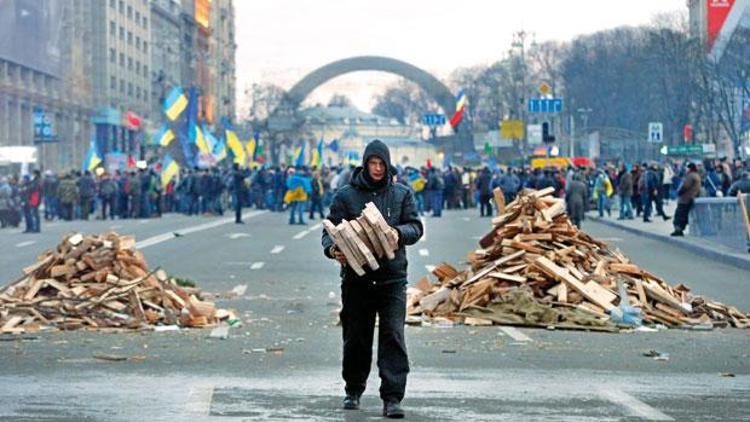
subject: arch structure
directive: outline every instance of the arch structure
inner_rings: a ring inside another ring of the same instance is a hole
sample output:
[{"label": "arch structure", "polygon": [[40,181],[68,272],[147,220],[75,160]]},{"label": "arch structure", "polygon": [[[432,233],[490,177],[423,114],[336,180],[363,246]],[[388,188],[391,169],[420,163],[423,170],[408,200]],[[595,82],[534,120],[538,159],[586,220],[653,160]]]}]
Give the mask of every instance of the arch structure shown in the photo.
[{"label": "arch structure", "polygon": [[[455,98],[448,87],[432,75],[424,70],[403,61],[383,56],[358,56],[332,62],[321,67],[308,74],[294,85],[287,93],[283,101],[269,118],[268,127],[273,130],[289,130],[296,126],[296,112],[300,105],[311,92],[321,85],[334,78],[348,73],[360,71],[380,71],[395,74],[414,82],[438,103],[449,119],[455,112]],[[444,144],[454,150],[469,151],[474,150],[470,127],[466,123],[462,123],[454,136],[445,137]]]}]

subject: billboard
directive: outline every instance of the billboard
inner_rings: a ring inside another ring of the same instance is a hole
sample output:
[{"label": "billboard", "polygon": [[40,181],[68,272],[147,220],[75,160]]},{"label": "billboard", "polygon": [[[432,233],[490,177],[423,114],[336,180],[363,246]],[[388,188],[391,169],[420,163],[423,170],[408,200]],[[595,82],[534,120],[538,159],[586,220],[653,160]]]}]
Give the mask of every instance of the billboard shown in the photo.
[{"label": "billboard", "polygon": [[56,77],[60,77],[61,69],[61,53],[59,43],[61,36],[63,18],[62,13],[63,2],[56,0],[0,0],[0,58],[25,66]]},{"label": "billboard", "polygon": [[210,16],[211,0],[195,0],[195,19],[197,23],[205,29],[209,29],[209,20]]},{"label": "billboard", "polygon": [[707,38],[709,52],[713,47],[714,43],[719,36],[735,0],[708,0],[707,3],[708,10],[707,11]]}]

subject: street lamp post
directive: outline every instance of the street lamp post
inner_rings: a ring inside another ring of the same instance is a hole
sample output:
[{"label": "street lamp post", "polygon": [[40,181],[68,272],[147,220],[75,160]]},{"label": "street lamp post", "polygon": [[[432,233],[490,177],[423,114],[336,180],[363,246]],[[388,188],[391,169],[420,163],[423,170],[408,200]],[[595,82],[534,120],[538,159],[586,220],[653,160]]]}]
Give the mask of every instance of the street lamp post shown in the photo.
[{"label": "street lamp post", "polygon": [[[588,126],[587,127],[588,119],[588,114],[594,111],[590,108],[579,108],[575,111],[580,114],[583,121],[583,133],[586,134]],[[574,131],[575,127],[574,123],[575,119],[573,118],[571,122],[572,123],[571,128],[570,154],[571,158],[575,156],[575,138]]]}]

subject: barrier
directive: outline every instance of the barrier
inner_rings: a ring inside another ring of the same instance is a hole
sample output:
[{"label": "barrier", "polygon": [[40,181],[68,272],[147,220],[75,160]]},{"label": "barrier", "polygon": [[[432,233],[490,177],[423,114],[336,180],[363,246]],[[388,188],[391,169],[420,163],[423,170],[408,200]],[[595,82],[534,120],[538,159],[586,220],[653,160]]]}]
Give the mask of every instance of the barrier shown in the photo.
[{"label": "barrier", "polygon": [[[712,198],[696,198],[689,216],[689,235],[700,237],[723,245],[739,252],[748,252],[748,231],[745,218],[742,214],[743,209],[737,197]],[[745,205],[744,209],[747,213],[748,195],[746,194],[741,197]]]}]

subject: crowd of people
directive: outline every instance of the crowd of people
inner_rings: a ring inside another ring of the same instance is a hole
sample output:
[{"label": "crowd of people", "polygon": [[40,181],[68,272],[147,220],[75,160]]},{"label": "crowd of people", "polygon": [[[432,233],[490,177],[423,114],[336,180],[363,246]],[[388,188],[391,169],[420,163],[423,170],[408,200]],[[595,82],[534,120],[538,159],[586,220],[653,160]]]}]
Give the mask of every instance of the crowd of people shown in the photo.
[{"label": "crowd of people", "polygon": [[[235,209],[237,222],[241,223],[241,209],[247,207],[289,213],[289,224],[306,224],[305,219],[323,218],[337,190],[349,183],[354,165],[344,165],[318,168],[304,166],[294,167],[283,165],[252,168],[183,169],[178,176],[163,184],[159,173],[154,168],[107,172],[100,168],[95,171],[73,171],[57,174],[47,170],[44,174],[37,170],[28,175],[0,178],[0,222],[3,227],[18,227],[24,220],[26,233],[40,232],[40,217],[47,221],[57,220],[120,219],[161,217],[163,213],[182,213],[186,215],[223,215],[226,209]],[[673,218],[665,213],[664,204],[672,199],[678,201],[674,218],[675,236],[682,235],[693,199],[698,196],[734,196],[737,192],[750,193],[750,163],[724,160],[707,160],[703,162],[681,162],[626,164],[606,163],[598,167],[532,169],[527,167],[474,168],[453,166],[442,169],[434,167],[398,167],[395,171],[397,181],[412,188],[420,216],[442,217],[443,210],[478,208],[481,218],[495,215],[493,189],[500,187],[507,204],[524,188],[542,189],[553,188],[556,196],[566,199],[569,216],[575,225],[581,225],[587,210],[594,209],[600,216],[611,215],[615,204],[619,209],[618,220],[640,219],[649,223],[654,216],[667,220]]]}]

